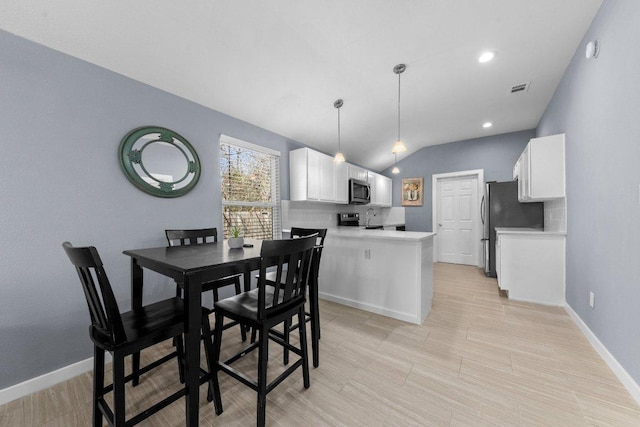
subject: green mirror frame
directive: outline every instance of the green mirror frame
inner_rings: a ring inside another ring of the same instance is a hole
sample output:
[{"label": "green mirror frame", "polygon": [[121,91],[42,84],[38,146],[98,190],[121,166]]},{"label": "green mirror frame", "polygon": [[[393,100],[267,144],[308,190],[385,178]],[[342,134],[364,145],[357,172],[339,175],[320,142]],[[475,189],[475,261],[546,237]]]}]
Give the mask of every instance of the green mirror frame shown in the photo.
[{"label": "green mirror frame", "polygon": [[[121,167],[124,173],[131,183],[144,192],[158,197],[169,198],[183,196],[193,189],[198,182],[201,172],[201,166],[199,158],[195,150],[186,139],[174,131],[159,126],[147,126],[133,129],[121,141],[118,153]],[[162,164],[157,164],[158,155],[169,149],[172,158],[159,159]],[[164,174],[167,164],[171,167],[173,162],[173,169],[177,172],[177,176]],[[156,158],[156,164],[150,161],[152,156]],[[146,165],[143,161],[146,157],[148,161]],[[160,172],[156,169],[160,167]]]}]

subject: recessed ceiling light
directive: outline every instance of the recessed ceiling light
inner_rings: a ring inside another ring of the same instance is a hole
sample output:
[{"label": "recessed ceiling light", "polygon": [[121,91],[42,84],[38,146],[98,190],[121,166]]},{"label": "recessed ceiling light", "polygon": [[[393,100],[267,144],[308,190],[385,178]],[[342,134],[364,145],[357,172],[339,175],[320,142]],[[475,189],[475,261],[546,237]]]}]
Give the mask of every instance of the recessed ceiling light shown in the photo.
[{"label": "recessed ceiling light", "polygon": [[483,53],[482,53],[478,60],[481,63],[485,63],[490,61],[494,59],[496,54],[494,51],[488,51]]},{"label": "recessed ceiling light", "polygon": [[492,123],[490,122],[486,122],[483,124],[483,128],[488,128],[492,127]]}]

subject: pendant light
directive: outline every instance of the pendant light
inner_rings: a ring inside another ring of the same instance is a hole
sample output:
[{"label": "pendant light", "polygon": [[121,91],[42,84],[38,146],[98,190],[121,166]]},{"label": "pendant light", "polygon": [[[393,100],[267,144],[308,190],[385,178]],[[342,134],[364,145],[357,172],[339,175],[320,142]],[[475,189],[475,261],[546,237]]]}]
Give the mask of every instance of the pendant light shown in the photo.
[{"label": "pendant light", "polygon": [[339,99],[334,102],[334,106],[338,111],[338,151],[335,156],[334,158],[334,162],[339,163],[345,162],[345,158],[341,151],[340,124],[340,109],[343,105],[343,99]]},{"label": "pendant light", "polygon": [[393,173],[391,174],[399,174],[400,171],[397,165],[397,153],[394,153],[395,159],[394,167],[393,168],[391,172]]},{"label": "pendant light", "polygon": [[400,138],[400,96],[401,92],[400,79],[400,75],[404,72],[406,68],[406,64],[398,64],[393,68],[393,72],[398,75],[398,137],[392,149],[392,153],[396,154],[406,151],[406,147]]}]

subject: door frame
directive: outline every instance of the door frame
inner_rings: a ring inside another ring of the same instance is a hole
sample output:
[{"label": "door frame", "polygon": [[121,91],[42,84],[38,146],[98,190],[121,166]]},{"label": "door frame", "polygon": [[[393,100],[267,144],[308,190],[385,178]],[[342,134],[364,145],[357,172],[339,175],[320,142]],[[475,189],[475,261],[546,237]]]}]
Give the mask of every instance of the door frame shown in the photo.
[{"label": "door frame", "polygon": [[483,226],[481,221],[480,208],[481,200],[484,193],[484,169],[473,170],[436,174],[432,174],[432,229],[435,234],[434,238],[433,261],[438,263],[438,247],[439,241],[437,231],[437,201],[439,197],[438,185],[439,181],[443,179],[467,177],[477,178],[477,184],[476,217],[476,221],[477,261],[477,266],[482,268],[484,260],[481,259],[482,249]]}]

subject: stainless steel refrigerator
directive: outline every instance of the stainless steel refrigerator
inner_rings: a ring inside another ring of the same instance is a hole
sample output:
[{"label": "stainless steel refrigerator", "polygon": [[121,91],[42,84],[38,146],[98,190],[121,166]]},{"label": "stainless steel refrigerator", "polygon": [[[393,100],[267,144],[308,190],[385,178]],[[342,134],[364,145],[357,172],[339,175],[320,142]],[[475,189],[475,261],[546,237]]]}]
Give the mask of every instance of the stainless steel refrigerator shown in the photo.
[{"label": "stainless steel refrigerator", "polygon": [[495,245],[496,241],[495,227],[518,227],[544,229],[544,208],[542,202],[522,203],[518,202],[518,184],[516,180],[509,182],[487,182],[484,195],[481,204],[481,217],[484,227],[483,242],[485,265],[485,276],[496,277]]}]

